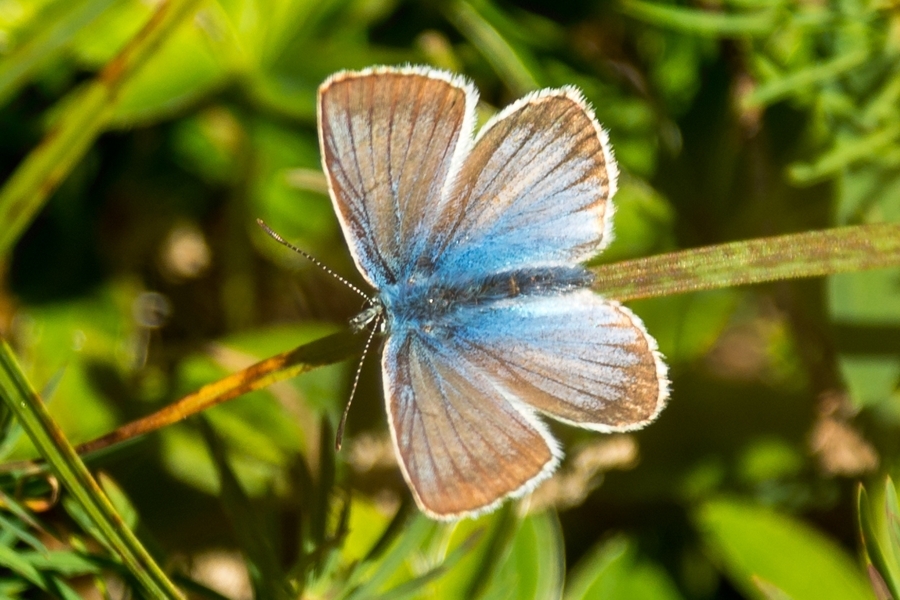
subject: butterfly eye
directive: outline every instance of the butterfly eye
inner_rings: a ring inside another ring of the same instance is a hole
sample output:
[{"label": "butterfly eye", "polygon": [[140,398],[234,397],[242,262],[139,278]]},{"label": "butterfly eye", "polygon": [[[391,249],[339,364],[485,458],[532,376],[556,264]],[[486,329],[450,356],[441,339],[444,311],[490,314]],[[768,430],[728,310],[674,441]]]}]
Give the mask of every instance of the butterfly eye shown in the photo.
[{"label": "butterfly eye", "polygon": [[378,324],[382,331],[383,331],[384,324],[383,319],[379,319],[383,312],[383,306],[379,303],[367,308],[350,320],[350,325],[353,330],[358,332],[366,328],[371,323],[377,319],[382,322]]}]

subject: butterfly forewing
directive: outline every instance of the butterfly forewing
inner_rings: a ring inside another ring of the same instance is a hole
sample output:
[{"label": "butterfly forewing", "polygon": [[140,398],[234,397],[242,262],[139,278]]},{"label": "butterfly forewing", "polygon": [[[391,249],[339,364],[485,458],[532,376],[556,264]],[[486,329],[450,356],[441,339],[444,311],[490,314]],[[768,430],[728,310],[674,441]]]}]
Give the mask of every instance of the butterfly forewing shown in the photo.
[{"label": "butterfly forewing", "polygon": [[472,125],[475,92],[472,88],[449,76],[415,69],[381,70],[336,74],[322,85],[319,92],[319,131],[323,164],[334,204],[357,264],[370,283],[378,287],[406,278],[409,266],[414,263],[418,247],[424,245],[429,236],[423,230],[439,202],[443,186],[460,145],[461,134],[468,141]]},{"label": "butterfly forewing", "polygon": [[486,124],[447,191],[448,201],[433,234],[438,271],[490,272],[528,267],[577,264],[593,256],[609,239],[610,198],[615,190],[617,170],[603,132],[576,91],[566,88],[544,91],[524,98]]}]

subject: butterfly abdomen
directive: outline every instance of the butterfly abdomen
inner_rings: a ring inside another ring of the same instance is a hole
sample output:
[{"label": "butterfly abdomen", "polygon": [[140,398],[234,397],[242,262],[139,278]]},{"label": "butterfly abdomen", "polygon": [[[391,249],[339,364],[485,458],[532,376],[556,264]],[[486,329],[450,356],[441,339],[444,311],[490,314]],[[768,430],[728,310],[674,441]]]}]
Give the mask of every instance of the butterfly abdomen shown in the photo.
[{"label": "butterfly abdomen", "polygon": [[503,272],[492,275],[482,279],[474,292],[475,303],[497,301],[524,296],[541,296],[562,293],[589,286],[593,281],[593,276],[587,271],[580,267],[545,267]]},{"label": "butterfly abdomen", "polygon": [[451,336],[459,315],[469,309],[488,306],[514,298],[521,299],[531,296],[543,296],[564,293],[589,286],[593,280],[592,274],[580,267],[544,267],[496,273],[484,276],[457,280],[445,280],[435,281],[436,276],[405,283],[386,286],[382,290],[381,299],[385,307],[388,334],[411,329],[432,335]]}]

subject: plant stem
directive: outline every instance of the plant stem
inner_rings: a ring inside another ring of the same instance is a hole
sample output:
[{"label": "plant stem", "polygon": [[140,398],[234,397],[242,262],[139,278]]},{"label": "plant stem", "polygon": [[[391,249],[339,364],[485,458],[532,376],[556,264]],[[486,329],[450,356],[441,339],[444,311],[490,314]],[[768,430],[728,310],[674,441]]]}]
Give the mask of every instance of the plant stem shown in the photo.
[{"label": "plant stem", "polygon": [[779,280],[811,277],[900,265],[900,224],[887,223],[845,227],[772,237],[699,248],[599,266],[592,269],[597,277],[593,289],[609,298],[624,301]]}]

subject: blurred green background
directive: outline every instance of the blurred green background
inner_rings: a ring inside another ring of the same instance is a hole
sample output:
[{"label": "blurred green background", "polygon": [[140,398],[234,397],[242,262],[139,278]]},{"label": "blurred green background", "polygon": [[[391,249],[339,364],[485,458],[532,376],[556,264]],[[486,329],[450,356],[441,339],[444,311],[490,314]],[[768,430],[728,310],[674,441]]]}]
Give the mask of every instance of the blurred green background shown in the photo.
[{"label": "blurred green background", "polygon": [[[900,219],[900,9],[893,2],[756,0],[652,1],[225,0],[196,2],[138,68],[97,101],[91,93],[117,76],[114,58],[166,4],[149,0],[0,0],[0,216],[0,330],[72,443],[84,442],[256,361],[341,329],[362,306],[354,293],[263,235],[256,217],[360,286],[320,177],[315,118],[316,87],[332,72],[378,64],[426,64],[463,73],[480,88],[482,120],[530,90],[572,84],[581,88],[609,133],[622,171],[614,244],[597,260],[606,262],[762,236]],[[671,366],[672,399],[658,421],[635,435],[603,436],[554,425],[570,458],[530,502],[454,526],[433,524],[415,515],[388,445],[377,359],[366,360],[343,451],[332,455],[333,428],[349,395],[355,359],[245,396],[90,461],[146,546],[197,598],[389,598],[828,599],[883,598],[900,572],[900,525],[884,515],[883,478],[900,468],[900,268],[877,271],[632,302]],[[0,595],[118,597],[130,577],[66,501],[43,511],[48,483],[3,473],[0,537]],[[875,532],[887,550],[880,583],[870,581],[857,518],[857,484],[869,488]],[[33,446],[6,414],[1,449],[4,462],[36,456]],[[58,551],[83,562],[40,561]]]}]

